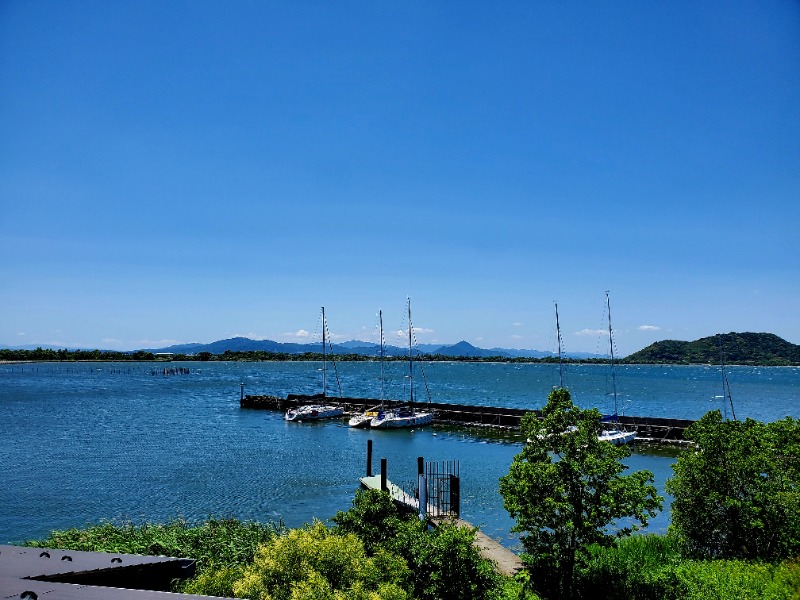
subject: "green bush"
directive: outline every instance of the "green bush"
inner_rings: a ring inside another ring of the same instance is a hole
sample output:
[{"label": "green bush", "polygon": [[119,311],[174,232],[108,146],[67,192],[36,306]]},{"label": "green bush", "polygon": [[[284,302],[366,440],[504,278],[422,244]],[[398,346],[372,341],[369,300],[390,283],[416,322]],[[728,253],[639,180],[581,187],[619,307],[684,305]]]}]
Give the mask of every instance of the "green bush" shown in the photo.
[{"label": "green bush", "polygon": [[177,582],[173,588],[177,591],[190,590],[196,594],[232,595],[232,582],[240,577],[242,568],[251,562],[259,545],[274,539],[284,529],[282,524],[262,524],[256,522],[211,518],[203,523],[193,526],[184,520],[174,520],[165,524],[145,524],[138,526],[129,522],[121,523],[106,522],[90,525],[83,529],[74,528],[63,531],[53,531],[47,539],[26,542],[27,546],[44,547],[87,551],[106,552],[191,558],[196,560],[196,576],[186,582]]},{"label": "green bush", "polygon": [[475,530],[460,526],[450,522],[441,523],[435,528],[429,530],[427,525],[416,518],[410,518],[401,523],[395,538],[387,543],[390,549],[405,559],[411,571],[412,579],[412,593],[415,598],[432,600],[443,598],[464,599],[483,598],[498,586],[500,582],[489,562],[482,558],[474,545]]},{"label": "green bush", "polygon": [[357,491],[351,507],[348,511],[339,511],[331,520],[335,525],[335,530],[340,533],[350,533],[359,537],[363,542],[368,554],[372,554],[380,547],[396,536],[403,520],[407,515],[403,515],[392,500],[388,493],[372,489]]},{"label": "green bush", "polygon": [[369,599],[388,598],[395,600],[407,598],[407,593],[395,582],[407,579],[407,569],[401,559],[380,551],[375,557],[368,557],[363,544],[355,535],[335,533],[316,520],[313,524],[289,532],[260,547],[251,565],[245,569],[243,577],[232,586],[236,595],[254,600],[281,600],[359,598]]},{"label": "green bush", "polygon": [[777,561],[798,556],[800,552],[800,421],[789,418],[771,423],[763,423],[750,419],[743,421],[726,421],[717,410],[708,413],[686,430],[685,437],[695,442],[697,446],[682,453],[673,468],[675,474],[665,485],[674,498],[671,507],[672,531],[681,538],[687,556],[702,559],[739,559]]},{"label": "green bush", "polygon": [[612,547],[593,547],[586,565],[581,571],[575,591],[574,598],[597,598],[600,589],[603,598],[614,600],[726,600],[731,599],[800,600],[800,564],[796,561],[774,564],[743,561],[723,560],[705,561],[683,559],[679,551],[679,541],[670,536],[637,536],[620,540]]},{"label": "green bush", "polygon": [[676,598],[683,600],[727,600],[733,598],[740,600],[795,600],[800,597],[800,576],[798,576],[796,564],[786,563],[775,565],[763,563],[753,563],[737,560],[718,560],[716,561],[687,561],[676,568],[678,587]]}]

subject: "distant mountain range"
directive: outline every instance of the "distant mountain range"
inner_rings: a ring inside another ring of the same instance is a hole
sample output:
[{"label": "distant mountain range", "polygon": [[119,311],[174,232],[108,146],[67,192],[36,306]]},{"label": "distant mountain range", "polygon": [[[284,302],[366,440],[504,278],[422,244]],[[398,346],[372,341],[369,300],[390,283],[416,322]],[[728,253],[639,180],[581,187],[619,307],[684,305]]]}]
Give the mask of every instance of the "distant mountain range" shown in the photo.
[{"label": "distant mountain range", "polygon": [[[773,334],[763,333],[738,333],[733,332],[703,338],[693,341],[666,340],[657,342],[637,352],[622,358],[620,362],[632,364],[718,364],[720,360],[720,341],[726,362],[730,364],[785,365],[800,365],[800,345],[793,344]],[[141,349],[156,354],[177,354],[194,355],[205,352],[219,356],[227,351],[237,352],[259,351],[290,354],[321,353],[321,344],[282,343],[270,340],[253,340],[242,336],[206,344],[196,343],[182,344],[161,348]],[[535,350],[497,348],[485,349],[479,348],[465,341],[451,345],[421,344],[417,349],[421,354],[458,358],[538,358],[555,357],[554,353]],[[377,357],[381,351],[377,344],[356,340],[332,345],[331,353],[340,355],[349,354]],[[383,348],[386,356],[407,356],[408,349],[390,345]],[[59,350],[63,347],[43,345],[11,347],[7,350],[34,351],[40,347],[46,350]],[[564,358],[579,359],[608,358],[607,356],[589,353],[567,353]],[[79,348],[63,348],[67,350],[87,350]]]},{"label": "distant mountain range", "polygon": [[[222,354],[226,351],[239,352],[260,351],[293,354],[300,354],[308,352],[317,353],[322,352],[320,343],[307,344],[291,343],[283,343],[270,340],[253,340],[242,336],[205,344],[195,343],[175,345],[163,348],[143,349],[154,353],[197,354],[204,351],[213,354]],[[490,349],[477,348],[464,340],[456,344],[443,346],[434,344],[421,344],[414,349],[423,354],[457,357],[475,357],[486,358],[491,357],[514,358],[520,357],[537,358],[553,356],[552,353],[536,350],[494,348]],[[330,351],[334,354],[353,354],[365,356],[378,356],[380,352],[379,345],[364,341],[353,340],[337,344],[332,344]],[[407,354],[408,349],[385,344],[384,350],[385,356],[402,356]],[[601,356],[589,353],[570,353],[565,357],[574,358],[596,358]]]}]

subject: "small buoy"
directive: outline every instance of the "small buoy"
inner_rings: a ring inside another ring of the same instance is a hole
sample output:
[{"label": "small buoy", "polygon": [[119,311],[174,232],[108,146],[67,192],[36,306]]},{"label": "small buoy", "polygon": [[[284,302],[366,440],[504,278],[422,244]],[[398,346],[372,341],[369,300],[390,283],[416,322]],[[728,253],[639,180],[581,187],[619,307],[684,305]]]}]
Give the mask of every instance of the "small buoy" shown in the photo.
[{"label": "small buoy", "polygon": [[434,433],[431,435],[435,436],[438,434]]}]

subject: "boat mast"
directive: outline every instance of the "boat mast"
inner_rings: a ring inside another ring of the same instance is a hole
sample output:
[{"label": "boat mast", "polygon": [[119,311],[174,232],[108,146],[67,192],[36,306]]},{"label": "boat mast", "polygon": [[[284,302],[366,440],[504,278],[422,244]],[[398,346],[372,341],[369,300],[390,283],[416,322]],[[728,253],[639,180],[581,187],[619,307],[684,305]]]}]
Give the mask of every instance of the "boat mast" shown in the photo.
[{"label": "boat mast", "polygon": [[725,367],[723,346],[722,341],[722,336],[719,334],[717,335],[720,354],[720,360],[722,375],[723,397],[723,415],[725,420],[727,420],[727,406],[726,401],[730,404],[733,420],[736,421],[735,413],[730,392],[730,388]]},{"label": "boat mast", "polygon": [[556,303],[554,300],[557,331],[558,343],[559,370],[560,384],[559,388],[563,388],[563,373],[562,354],[562,350],[560,330],[557,302]]},{"label": "boat mast", "polygon": [[381,377],[381,406],[383,407],[385,395],[384,363],[384,342],[383,331],[382,314],[382,310],[379,309],[380,338],[380,359],[381,371],[380,369]]},{"label": "boat mast", "polygon": [[323,397],[326,397],[326,333],[325,314],[325,310],[323,305],[322,308],[322,338],[323,370]]},{"label": "boat mast", "polygon": [[414,393],[413,395],[413,366],[412,343],[412,333],[411,310],[410,306],[411,302],[409,296],[407,300],[408,310],[408,329],[409,351],[409,373],[410,395],[410,405],[413,410]]},{"label": "boat mast", "polygon": [[614,360],[614,352],[611,319],[611,311],[610,306],[609,291],[605,291],[606,296],[608,315],[608,328],[610,349],[611,365],[612,386],[614,402],[614,417],[618,417],[616,381],[615,377]]}]

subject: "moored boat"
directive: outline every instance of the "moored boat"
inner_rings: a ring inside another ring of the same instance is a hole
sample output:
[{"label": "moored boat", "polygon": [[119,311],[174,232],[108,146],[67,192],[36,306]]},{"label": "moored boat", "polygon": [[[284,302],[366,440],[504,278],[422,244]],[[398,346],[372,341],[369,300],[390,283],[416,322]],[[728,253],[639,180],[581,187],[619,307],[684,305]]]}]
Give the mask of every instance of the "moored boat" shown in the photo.
[{"label": "moored boat", "polygon": [[306,405],[287,410],[284,418],[287,421],[296,421],[298,422],[331,418],[342,416],[344,411],[341,407],[333,405]]},{"label": "moored boat", "polygon": [[[317,420],[338,417],[344,415],[344,410],[341,406],[329,404],[315,404],[296,407],[288,410],[283,418],[287,421],[302,422],[302,421]],[[327,395],[327,346],[326,342],[327,326],[325,315],[325,309],[323,305],[322,310],[322,353],[323,357],[322,372],[322,394],[317,396],[324,401],[328,400]],[[341,386],[339,385],[338,372],[337,370],[336,380],[339,387],[339,396],[341,399]]]},{"label": "moored boat", "polygon": [[600,441],[606,441],[614,445],[625,445],[634,442],[636,436],[636,432],[625,429],[619,421],[615,371],[613,333],[612,335],[610,300],[608,291],[606,292],[606,301],[608,313],[608,331],[610,351],[610,356],[611,378],[613,391],[614,409],[614,414],[601,418],[601,423],[606,424],[597,436]]},{"label": "moored boat", "polygon": [[411,319],[410,298],[408,298],[408,329],[409,351],[409,401],[408,406],[387,411],[382,409],[370,422],[370,427],[387,429],[394,428],[405,428],[422,426],[431,424],[433,420],[433,413],[429,411],[418,411],[414,409],[413,350],[413,327]]},{"label": "moored boat", "polygon": [[370,426],[373,428],[382,428],[386,429],[393,428],[404,428],[422,426],[431,424],[433,419],[433,414],[429,412],[419,412],[411,408],[406,407],[388,411],[380,411],[378,415],[372,419]]},{"label": "moored boat", "polygon": [[379,415],[379,407],[373,407],[366,411],[352,415],[348,422],[348,426],[355,428],[365,428],[369,427],[372,419]]},{"label": "moored boat", "polygon": [[378,416],[383,407],[385,394],[384,377],[384,342],[383,331],[382,310],[379,310],[379,317],[380,353],[381,405],[369,409],[363,412],[352,415],[348,423],[349,426],[355,428],[369,428],[373,419]]}]

